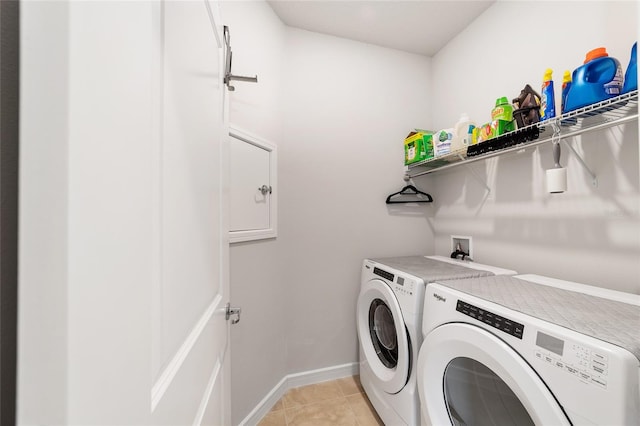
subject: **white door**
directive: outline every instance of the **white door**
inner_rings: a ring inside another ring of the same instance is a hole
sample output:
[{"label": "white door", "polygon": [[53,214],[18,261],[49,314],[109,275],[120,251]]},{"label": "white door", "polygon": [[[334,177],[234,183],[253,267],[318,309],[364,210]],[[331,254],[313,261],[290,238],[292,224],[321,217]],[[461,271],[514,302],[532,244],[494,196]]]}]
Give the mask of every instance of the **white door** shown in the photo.
[{"label": "white door", "polygon": [[438,327],[425,337],[418,359],[418,387],[424,424],[435,425],[457,425],[472,424],[484,426],[496,426],[508,424],[519,425],[570,425],[569,421],[553,395],[542,380],[523,358],[502,340],[483,329],[472,325],[460,323],[450,323]]},{"label": "white door", "polygon": [[152,359],[153,386],[151,390],[152,424],[195,424],[221,425],[229,423],[229,386],[227,349],[228,323],[225,319],[225,305],[229,298],[227,270],[228,248],[226,205],[223,188],[228,181],[225,93],[223,82],[223,29],[218,16],[218,3],[207,0],[164,1],[161,6],[160,27],[163,43],[159,53],[160,73],[158,77],[159,89],[160,145],[155,157],[157,171],[154,194],[157,204],[155,253],[156,271],[153,304]]},{"label": "white door", "polygon": [[228,187],[228,147],[222,69],[222,31],[216,3],[203,0],[127,1],[89,1],[21,2],[21,180],[20,253],[19,424],[122,425],[229,425],[228,330],[224,307],[228,299],[228,231],[225,192]]}]

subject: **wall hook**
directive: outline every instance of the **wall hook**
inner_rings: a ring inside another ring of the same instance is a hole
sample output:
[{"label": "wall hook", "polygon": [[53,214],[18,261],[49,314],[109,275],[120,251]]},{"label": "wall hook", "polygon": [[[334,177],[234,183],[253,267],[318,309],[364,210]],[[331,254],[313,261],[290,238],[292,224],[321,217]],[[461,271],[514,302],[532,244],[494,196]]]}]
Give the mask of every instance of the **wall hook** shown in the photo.
[{"label": "wall hook", "polygon": [[231,70],[232,64],[232,54],[230,42],[230,32],[228,26],[224,26],[224,40],[226,47],[226,56],[225,67],[224,84],[227,85],[229,91],[234,91],[235,87],[230,84],[231,80],[250,82],[253,82],[257,83],[258,81],[257,75],[253,77],[239,76],[233,75]]}]

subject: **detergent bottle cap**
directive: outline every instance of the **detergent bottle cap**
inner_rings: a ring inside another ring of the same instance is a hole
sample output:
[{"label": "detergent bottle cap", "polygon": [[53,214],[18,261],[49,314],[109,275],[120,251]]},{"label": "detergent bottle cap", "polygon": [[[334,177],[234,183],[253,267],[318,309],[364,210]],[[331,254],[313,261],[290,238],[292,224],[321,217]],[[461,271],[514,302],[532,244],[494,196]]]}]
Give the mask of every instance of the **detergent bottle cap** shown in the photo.
[{"label": "detergent bottle cap", "polygon": [[609,55],[608,54],[605,47],[599,47],[588,52],[586,55],[584,63],[585,64],[590,61],[601,57],[606,57]]},{"label": "detergent bottle cap", "polygon": [[507,98],[508,97],[501,97],[496,100],[496,104],[495,105],[496,107],[500,105],[506,104],[510,103],[509,102]]},{"label": "detergent bottle cap", "polygon": [[552,80],[552,74],[553,70],[549,68],[547,69],[546,69],[544,74],[543,79],[544,82]]},{"label": "detergent bottle cap", "polygon": [[563,76],[563,83],[567,83],[572,81],[572,76],[570,71],[569,70],[565,70]]}]

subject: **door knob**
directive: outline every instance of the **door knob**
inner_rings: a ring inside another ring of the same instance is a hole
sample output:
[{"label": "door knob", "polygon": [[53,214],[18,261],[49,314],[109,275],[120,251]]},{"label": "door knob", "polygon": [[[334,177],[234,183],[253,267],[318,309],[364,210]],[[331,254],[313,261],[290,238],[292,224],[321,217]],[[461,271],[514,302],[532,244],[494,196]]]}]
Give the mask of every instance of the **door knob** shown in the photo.
[{"label": "door knob", "polygon": [[262,194],[264,197],[267,193],[270,194],[272,193],[272,188],[271,186],[263,185],[257,189],[262,193]]},{"label": "door knob", "polygon": [[240,318],[241,308],[237,308],[233,307],[230,306],[230,303],[226,303],[226,310],[225,319],[228,320],[233,316],[235,317],[231,319],[231,324],[236,324],[240,322]]}]

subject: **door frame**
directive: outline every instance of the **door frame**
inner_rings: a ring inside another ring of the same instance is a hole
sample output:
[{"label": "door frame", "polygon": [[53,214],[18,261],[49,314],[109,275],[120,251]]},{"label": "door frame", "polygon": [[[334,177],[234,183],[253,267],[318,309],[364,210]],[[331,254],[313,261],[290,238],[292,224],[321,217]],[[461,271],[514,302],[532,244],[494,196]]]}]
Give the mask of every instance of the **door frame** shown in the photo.
[{"label": "door frame", "polygon": [[17,336],[18,247],[19,136],[19,47],[20,27],[19,22],[20,2],[16,0],[0,1],[0,88],[0,273],[0,424],[16,424]]}]

